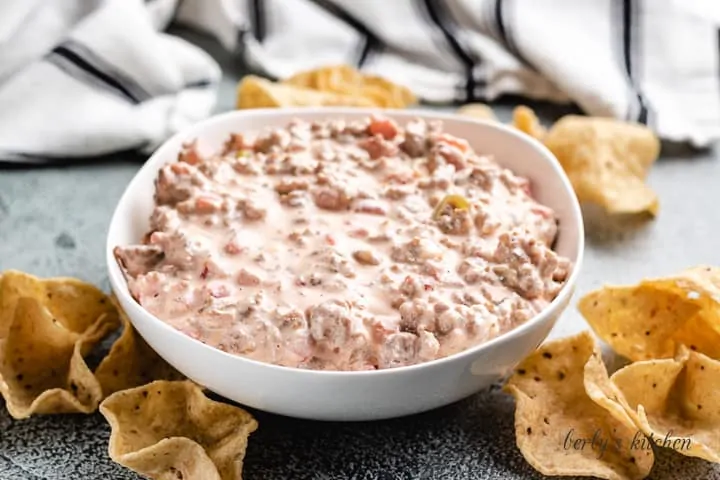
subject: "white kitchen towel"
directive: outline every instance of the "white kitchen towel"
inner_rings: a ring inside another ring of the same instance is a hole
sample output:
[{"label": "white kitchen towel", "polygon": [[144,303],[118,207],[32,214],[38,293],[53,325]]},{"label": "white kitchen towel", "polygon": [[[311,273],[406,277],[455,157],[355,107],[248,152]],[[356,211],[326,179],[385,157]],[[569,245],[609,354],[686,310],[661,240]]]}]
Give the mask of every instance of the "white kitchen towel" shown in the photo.
[{"label": "white kitchen towel", "polygon": [[145,4],[139,0],[0,0],[0,162],[41,163],[71,157],[87,157],[127,150],[149,151],[178,130],[209,115],[214,105],[221,72],[218,66],[206,52],[176,37],[161,33],[174,14],[177,2],[173,0],[156,0]]},{"label": "white kitchen towel", "polygon": [[150,151],[175,131],[210,114],[214,103],[220,71],[207,54],[180,39],[162,32],[171,19],[214,35],[254,71],[272,78],[282,78],[307,68],[346,63],[407,85],[424,101],[437,104],[493,100],[507,94],[562,103],[575,102],[585,113],[645,123],[665,139],[706,146],[720,137],[720,4],[702,0],[145,0],[5,0],[0,3],[0,160],[30,162],[62,157],[84,157],[130,149]]}]

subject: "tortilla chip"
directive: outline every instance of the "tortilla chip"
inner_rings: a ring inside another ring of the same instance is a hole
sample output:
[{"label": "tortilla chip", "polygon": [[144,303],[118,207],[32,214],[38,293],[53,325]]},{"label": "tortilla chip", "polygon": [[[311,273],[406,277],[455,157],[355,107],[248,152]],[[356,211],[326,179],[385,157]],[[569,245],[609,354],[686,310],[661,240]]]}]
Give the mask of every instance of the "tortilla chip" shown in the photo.
[{"label": "tortilla chip", "polygon": [[152,479],[173,480],[179,479],[230,480],[241,479],[242,465],[249,435],[257,429],[257,423],[249,413],[237,407],[211,400],[204,395],[200,387],[189,381],[156,381],[147,385],[115,393],[102,402],[100,410],[109,423],[112,431],[109,443],[109,455],[116,462]]},{"label": "tortilla chip", "polygon": [[108,354],[102,361],[96,370],[95,375],[102,387],[103,395],[107,396],[118,391],[140,386],[156,380],[180,380],[185,377],[166,362],[150,347],[133,327],[124,311],[117,305],[123,327],[123,331],[119,338],[113,344]]},{"label": "tortilla chip", "polygon": [[334,91],[344,93],[351,87],[357,87],[363,84],[363,74],[357,70],[347,65],[332,66],[322,67],[306,71],[300,72],[282,81],[282,83],[312,89],[324,91]]},{"label": "tortilla chip", "polygon": [[677,343],[686,345],[691,349],[705,354],[715,359],[720,359],[720,267],[698,266],[684,271],[677,275],[667,279],[667,287],[683,295],[686,300],[699,307],[699,311],[693,316],[689,318],[675,334],[675,339]]},{"label": "tortilla chip", "polygon": [[611,381],[606,367],[600,355],[592,355],[585,365],[584,370],[584,388],[590,398],[597,404],[603,408],[622,424],[630,428],[636,425],[635,419],[630,410],[632,410],[620,389]]},{"label": "tortilla chip", "polygon": [[397,84],[378,76],[368,75],[364,75],[362,88],[360,89],[361,95],[372,100],[378,106],[384,108],[406,108],[418,103],[418,99],[411,90],[401,85]]},{"label": "tortilla chip", "polygon": [[594,379],[588,383],[598,382],[597,375],[608,376],[601,361],[599,350],[588,331],[577,335],[545,344],[521,362],[505,387],[516,399],[515,425],[517,444],[526,460],[543,475],[584,475],[613,480],[646,478],[655,460],[652,451],[633,451],[628,447],[638,432],[628,418],[611,413],[592,399],[585,387],[585,371],[589,370]]},{"label": "tortilla chip", "polygon": [[18,419],[26,418],[33,414],[78,413],[91,413],[96,409],[102,397],[101,387],[83,358],[103,337],[117,327],[117,317],[112,313],[105,313],[81,333],[69,329],[35,298],[21,297],[16,303],[13,320],[9,326],[6,337],[0,340],[0,393],[5,399],[7,409],[12,417]]},{"label": "tortilla chip", "polygon": [[544,143],[556,156],[568,175],[579,200],[600,205],[609,213],[614,214],[647,212],[655,216],[658,209],[658,200],[656,195],[644,182],[648,170],[658,157],[660,150],[660,141],[651,130],[641,125],[628,123],[610,119],[570,115],[562,118],[551,128],[544,139]]},{"label": "tortilla chip", "polygon": [[720,391],[717,387],[720,382],[720,362],[698,353],[682,348],[676,358],[633,363],[616,372],[610,379],[622,391],[633,412],[639,428],[658,446],[672,449],[683,455],[702,458],[720,464]]},{"label": "tortilla chip", "polygon": [[536,139],[541,140],[545,137],[547,133],[545,128],[541,124],[538,118],[533,110],[525,106],[517,106],[513,112],[513,126],[519,130]]},{"label": "tortilla chip", "polygon": [[458,114],[475,118],[489,120],[498,121],[493,110],[489,105],[481,103],[472,103],[464,105],[457,110]]},{"label": "tortilla chip", "polygon": [[714,358],[720,358],[720,268],[699,266],[671,277],[645,280],[635,286],[604,287],[588,294],[579,301],[578,308],[597,335],[612,347],[615,352],[633,361],[672,357],[681,343]]},{"label": "tortilla chip", "polygon": [[373,103],[366,99],[296,87],[288,85],[279,84],[251,75],[243,78],[238,89],[237,109],[281,107],[303,107],[336,106],[373,107]]},{"label": "tortilla chip", "polygon": [[671,357],[677,348],[672,337],[686,319],[697,312],[698,307],[687,302],[680,296],[671,292],[658,291],[655,287],[642,284],[636,287],[605,287],[585,295],[578,303],[578,308],[596,334],[613,348],[615,352],[633,361]]},{"label": "tortilla chip", "polygon": [[373,106],[384,108],[405,108],[417,102],[417,98],[409,89],[378,76],[365,74],[347,65],[324,67],[299,73],[285,80],[281,84],[350,96],[357,98],[363,98],[371,102]]},{"label": "tortilla chip", "polygon": [[14,316],[14,309],[19,297],[29,297],[39,301],[61,325],[73,332],[81,333],[96,321],[100,316],[113,312],[114,307],[103,292],[92,285],[73,278],[59,278],[43,279],[18,271],[11,270],[5,272],[0,279],[0,338],[4,337]]}]

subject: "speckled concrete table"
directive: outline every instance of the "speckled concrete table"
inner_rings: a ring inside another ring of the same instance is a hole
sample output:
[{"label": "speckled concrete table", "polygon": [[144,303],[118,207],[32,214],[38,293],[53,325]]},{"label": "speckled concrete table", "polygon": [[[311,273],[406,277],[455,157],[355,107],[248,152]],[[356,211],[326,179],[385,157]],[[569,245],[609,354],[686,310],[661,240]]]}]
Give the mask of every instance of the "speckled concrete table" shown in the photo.
[{"label": "speckled concrete table", "polygon": [[[414,417],[371,423],[324,423],[295,420],[254,411],[261,426],[251,439],[245,463],[246,480],[304,479],[525,479],[542,478],[529,467],[515,447],[513,432],[513,401],[497,388],[491,388],[459,403]],[[144,159],[124,156],[96,159],[64,167],[0,170],[0,270],[16,268],[44,276],[62,275],[79,277],[108,289],[103,252],[106,230],[114,204]],[[587,254],[578,290],[578,296],[605,283],[634,282],[645,276],[663,275],[700,263],[720,263],[720,160],[714,151],[692,153],[678,149],[667,149],[650,174],[650,183],[661,197],[660,216],[653,221],[605,218],[596,212],[587,210]],[[15,422],[0,408],[0,479],[53,479],[82,480],[135,479],[139,477],[110,461],[106,453],[109,430],[101,415],[41,417]],[[651,479],[720,479],[720,468],[664,450],[659,455]],[[192,38],[213,50],[226,72],[217,110],[232,108],[235,81],[240,72],[230,59],[202,37]],[[563,316],[551,336],[562,336],[587,328],[573,306]],[[560,108],[540,108],[547,121],[564,112]],[[510,108],[499,106],[500,116],[508,119]]]}]

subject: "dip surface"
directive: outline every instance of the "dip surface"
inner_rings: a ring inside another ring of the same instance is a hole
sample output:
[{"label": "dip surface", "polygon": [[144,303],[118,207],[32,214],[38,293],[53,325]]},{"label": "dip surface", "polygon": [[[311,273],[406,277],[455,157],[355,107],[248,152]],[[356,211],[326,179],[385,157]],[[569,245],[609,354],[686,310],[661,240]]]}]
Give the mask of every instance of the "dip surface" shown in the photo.
[{"label": "dip surface", "polygon": [[532,199],[529,181],[496,164],[491,158],[475,154],[466,141],[443,132],[441,124],[415,120],[403,126],[379,116],[360,121],[293,122],[285,128],[268,130],[254,136],[232,135],[221,152],[203,156],[193,144],[185,146],[177,162],[164,166],[158,174],[151,228],[142,245],[116,247],[115,254],[127,278],[131,295],[149,312],[185,334],[228,353],[285,366],[323,370],[369,370],[411,365],[447,356],[489,340],[524,323],[547,306],[560,291],[573,265],[550,249],[558,230],[554,211]]}]

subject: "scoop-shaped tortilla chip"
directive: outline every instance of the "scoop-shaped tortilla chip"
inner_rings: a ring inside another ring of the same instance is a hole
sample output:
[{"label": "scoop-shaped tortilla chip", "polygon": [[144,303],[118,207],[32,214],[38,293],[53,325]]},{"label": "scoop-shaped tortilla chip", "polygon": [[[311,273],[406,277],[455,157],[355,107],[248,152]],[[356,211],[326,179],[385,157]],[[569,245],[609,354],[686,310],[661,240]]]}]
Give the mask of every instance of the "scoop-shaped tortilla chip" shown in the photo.
[{"label": "scoop-shaped tortilla chip", "polygon": [[631,409],[621,390],[611,381],[606,367],[600,355],[592,355],[585,365],[584,370],[584,388],[590,398],[597,404],[603,408],[622,424],[629,427],[636,425],[635,418],[632,414]]},{"label": "scoop-shaped tortilla chip", "polygon": [[155,380],[180,380],[185,377],[166,362],[150,347],[133,327],[124,311],[117,305],[118,310],[123,326],[123,331],[119,338],[113,344],[108,354],[102,361],[95,371],[95,375],[102,387],[104,397],[112,393],[146,384]]},{"label": "scoop-shaped tortilla chip", "polygon": [[611,380],[623,394],[629,405],[639,428],[658,446],[672,449],[684,455],[702,458],[720,464],[720,369],[720,363],[704,355],[682,348],[676,358],[638,362],[629,365],[614,373]]},{"label": "scoop-shaped tortilla chip", "polygon": [[547,132],[540,122],[534,111],[528,107],[520,105],[513,110],[513,126],[519,130],[536,139],[541,140],[545,137]]},{"label": "scoop-shaped tortilla chip", "polygon": [[667,279],[667,288],[680,293],[691,303],[699,307],[699,311],[685,322],[675,336],[677,343],[683,344],[694,350],[705,354],[716,359],[720,359],[720,268],[708,266],[698,266],[684,271]]},{"label": "scoop-shaped tortilla chip", "polygon": [[586,117],[569,115],[560,119],[549,131],[544,139],[544,143],[556,156],[567,174],[580,201],[598,204],[611,214],[647,212],[656,215],[658,208],[658,200],[656,194],[643,182],[649,169],[660,153],[660,141],[651,130],[643,126],[606,118]]},{"label": "scoop-shaped tortilla chip", "polygon": [[249,413],[237,407],[211,400],[204,395],[200,387],[189,381],[156,381],[147,385],[115,393],[102,402],[100,410],[110,424],[112,431],[109,444],[109,455],[116,462],[152,479],[173,480],[179,479],[230,480],[241,479],[242,465],[249,435],[257,429],[257,423]]},{"label": "scoop-shaped tortilla chip", "polygon": [[684,344],[693,349],[715,358],[720,358],[720,269],[715,267],[697,266],[670,277],[645,280],[635,286],[604,287],[588,294],[579,301],[578,308],[597,335],[610,345],[615,352],[633,361],[672,357],[680,344]]},{"label": "scoop-shaped tortilla chip", "polygon": [[373,103],[366,98],[321,91],[272,82],[253,75],[248,75],[243,78],[238,88],[237,99],[237,109],[280,107],[306,107],[329,106],[341,106],[374,107]]},{"label": "scoop-shaped tortilla chip", "polygon": [[113,312],[114,308],[106,295],[100,290],[92,285],[73,278],[59,278],[41,279],[32,275],[22,272],[10,270],[5,272],[0,279],[0,338],[4,337],[14,316],[14,308],[20,298],[27,297],[35,299],[45,307],[49,309],[51,315],[62,325],[73,332],[81,333],[96,321],[101,315]]},{"label": "scoop-shaped tortilla chip", "polygon": [[652,450],[635,451],[628,448],[638,433],[629,417],[611,413],[592,399],[585,387],[586,365],[591,362],[590,372],[596,377],[591,383],[596,383],[608,375],[601,361],[599,349],[588,331],[577,335],[547,343],[531,354],[519,364],[505,388],[516,398],[515,424],[517,445],[528,462],[537,470],[546,475],[585,475],[614,480],[645,478],[651,470],[654,460]]},{"label": "scoop-shaped tortilla chip", "polygon": [[112,312],[101,315],[95,322],[81,333],[70,330],[51,314],[50,310],[33,298],[23,297],[17,300],[14,310],[14,318],[8,329],[6,337],[0,340],[0,392],[6,400],[6,406],[11,416],[17,419],[26,418],[33,414],[76,413],[89,413],[94,411],[103,397],[100,385],[83,359],[94,345],[117,326],[117,319]]},{"label": "scoop-shaped tortilla chip", "polygon": [[461,106],[457,111],[458,114],[474,118],[481,119],[498,121],[493,109],[489,105],[481,103],[472,103]]},{"label": "scoop-shaped tortilla chip", "polygon": [[334,65],[298,73],[280,83],[298,87],[366,99],[375,106],[383,108],[404,108],[417,102],[415,95],[407,88],[378,76],[365,74],[348,65]]}]

